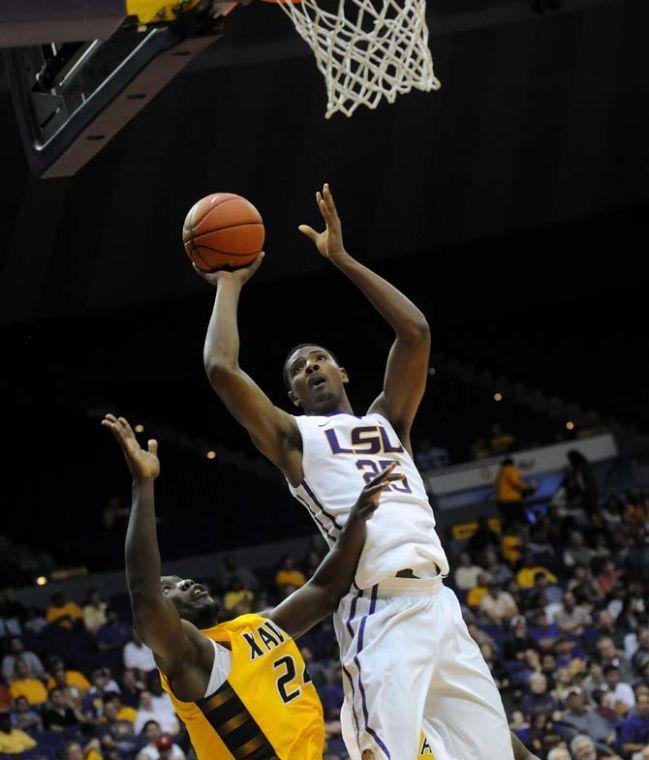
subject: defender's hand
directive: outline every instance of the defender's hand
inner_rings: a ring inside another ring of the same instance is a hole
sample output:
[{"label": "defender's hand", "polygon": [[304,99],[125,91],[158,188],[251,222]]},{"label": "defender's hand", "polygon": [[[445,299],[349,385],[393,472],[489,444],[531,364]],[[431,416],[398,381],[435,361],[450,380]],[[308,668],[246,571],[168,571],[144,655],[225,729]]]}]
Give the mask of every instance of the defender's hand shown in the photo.
[{"label": "defender's hand", "polygon": [[128,467],[135,481],[156,480],[160,472],[160,464],[157,454],[158,445],[156,440],[148,440],[148,451],[141,448],[130,425],[124,417],[117,418],[111,414],[107,414],[101,424],[111,432],[122,449]]},{"label": "defender's hand", "polygon": [[198,275],[212,286],[216,286],[220,280],[231,280],[236,281],[243,285],[252,277],[259,268],[266,253],[262,251],[258,256],[253,263],[248,266],[236,270],[232,272],[224,270],[212,272],[206,272],[200,269],[193,263],[194,269]]},{"label": "defender's hand", "polygon": [[298,229],[315,243],[320,253],[328,259],[334,260],[345,253],[340,219],[328,184],[324,184],[322,192],[316,192],[316,198],[320,212],[326,225],[325,230],[319,233],[307,225],[300,225]]},{"label": "defender's hand", "polygon": [[398,462],[394,462],[378,475],[366,484],[350,513],[349,520],[360,520],[365,521],[373,515],[379,505],[379,500],[382,492],[389,488],[392,482],[402,480],[404,476],[392,473]]}]

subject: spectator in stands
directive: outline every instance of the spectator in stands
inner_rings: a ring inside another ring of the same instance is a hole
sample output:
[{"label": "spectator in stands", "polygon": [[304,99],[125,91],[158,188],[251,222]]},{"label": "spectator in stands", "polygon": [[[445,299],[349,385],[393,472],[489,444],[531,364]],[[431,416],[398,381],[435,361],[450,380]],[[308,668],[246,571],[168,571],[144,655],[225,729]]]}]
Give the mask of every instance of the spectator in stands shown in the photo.
[{"label": "spectator in stands", "polygon": [[103,748],[109,751],[113,750],[121,753],[132,753],[137,745],[137,740],[134,732],[133,721],[124,716],[120,716],[124,709],[117,694],[106,696],[104,703],[104,710],[97,731]]},{"label": "spectator in stands", "polygon": [[593,710],[587,707],[583,691],[578,687],[573,687],[568,693],[566,700],[568,711],[563,718],[563,723],[572,733],[572,737],[582,733],[602,745],[612,744],[615,740],[615,733],[611,724]]},{"label": "spectator in stands", "polygon": [[455,586],[460,590],[467,591],[477,585],[478,577],[484,570],[473,563],[470,555],[466,552],[462,552],[459,557],[459,563],[454,575]]},{"label": "spectator in stands", "polygon": [[90,684],[83,674],[79,670],[66,669],[64,661],[58,657],[50,658],[48,669],[51,675],[47,685],[48,689],[50,690],[56,687],[63,689],[69,696],[76,698],[84,696],[90,688]]},{"label": "spectator in stands", "polygon": [[48,623],[41,610],[35,607],[31,607],[27,611],[24,619],[23,626],[25,630],[39,636]]},{"label": "spectator in stands", "polygon": [[633,682],[633,670],[630,663],[621,651],[617,649],[612,638],[605,636],[601,636],[597,641],[596,647],[599,654],[600,661],[604,669],[608,666],[612,665],[619,669],[621,680],[625,682]]},{"label": "spectator in stands", "polygon": [[123,663],[125,668],[134,669],[144,673],[148,673],[156,668],[152,650],[144,644],[139,637],[136,631],[132,631],[131,640],[125,644],[123,652]]},{"label": "spectator in stands", "polygon": [[254,595],[252,591],[246,588],[241,578],[238,574],[230,575],[229,581],[228,590],[223,599],[223,609],[228,612],[231,617],[234,617],[251,612],[254,599]]},{"label": "spectator in stands", "polygon": [[571,568],[578,565],[589,567],[593,556],[593,551],[585,545],[584,537],[582,532],[575,530],[571,530],[569,536],[569,544],[563,553],[563,562],[566,568]]},{"label": "spectator in stands", "polygon": [[488,586],[491,580],[489,575],[484,572],[478,574],[478,585],[471,589],[470,590],[467,596],[467,604],[474,609],[479,608],[481,602],[488,592]]},{"label": "spectator in stands", "polygon": [[296,568],[294,558],[290,555],[285,555],[282,561],[281,566],[275,577],[275,583],[278,588],[290,587],[293,590],[302,586],[306,583],[306,579],[304,575],[300,570]]},{"label": "spectator in stands", "polygon": [[565,634],[583,635],[586,626],[590,625],[592,621],[590,614],[582,607],[576,604],[576,598],[572,592],[568,591],[563,594],[563,601],[561,609],[555,615],[555,620],[560,631]]},{"label": "spectator in stands", "polygon": [[131,627],[124,621],[120,620],[119,616],[116,610],[110,608],[106,610],[106,623],[100,627],[96,635],[97,645],[100,651],[110,651],[121,650],[129,639],[131,635]]},{"label": "spectator in stands", "polygon": [[40,680],[30,676],[28,667],[26,663],[20,659],[15,662],[14,677],[9,690],[14,701],[21,696],[26,697],[30,705],[41,705],[47,701],[47,692],[43,684]]},{"label": "spectator in stands", "polygon": [[10,680],[15,671],[15,664],[18,659],[22,660],[27,667],[27,672],[30,677],[36,678],[44,675],[44,668],[38,655],[31,651],[26,651],[22,638],[18,636],[13,636],[9,641],[9,653],[5,655],[2,661],[2,674],[6,680]]},{"label": "spectator in stands", "polygon": [[106,615],[107,603],[103,601],[98,589],[90,589],[87,594],[87,600],[83,610],[83,618],[85,627],[91,634],[95,635],[98,631],[107,621]]},{"label": "spectator in stands", "polygon": [[18,755],[37,746],[37,742],[21,729],[12,726],[9,714],[5,713],[0,715],[0,754]]},{"label": "spectator in stands", "polygon": [[597,509],[599,501],[599,489],[591,466],[585,456],[576,450],[572,450],[567,453],[568,467],[561,482],[561,486],[565,491],[568,506],[576,506],[584,508],[589,514]]},{"label": "spectator in stands", "polygon": [[640,673],[643,668],[649,663],[649,628],[643,628],[637,632],[637,647],[631,658],[631,663],[635,672]]},{"label": "spectator in stands", "polygon": [[487,583],[488,592],[482,599],[479,606],[480,611],[489,621],[495,625],[500,625],[518,615],[518,609],[513,597],[507,591],[503,591],[499,584],[498,585],[491,577]]},{"label": "spectator in stands", "polygon": [[572,568],[570,580],[568,582],[568,590],[572,591],[580,603],[594,605],[601,599],[601,594],[595,583],[590,567],[578,565]]},{"label": "spectator in stands", "polygon": [[646,745],[649,745],[649,694],[638,694],[635,710],[631,711],[622,724],[620,730],[620,743],[622,750],[625,754],[642,751]]},{"label": "spectator in stands", "polygon": [[52,595],[51,600],[51,605],[46,612],[46,619],[48,624],[57,625],[63,628],[70,629],[76,624],[83,619],[83,613],[80,607],[75,603],[70,601],[66,601],[63,592],[57,592]]},{"label": "spectator in stands", "polygon": [[467,628],[469,633],[476,643],[480,646],[483,644],[488,644],[493,647],[495,647],[495,640],[485,631],[478,627],[478,625],[474,622],[467,622]]},{"label": "spectator in stands", "polygon": [[501,466],[496,478],[496,498],[504,523],[508,524],[513,520],[519,520],[523,518],[523,499],[535,491],[535,486],[524,481],[520,471],[510,456],[502,461]]},{"label": "spectator in stands", "polygon": [[173,742],[173,738],[171,736],[163,734],[156,742],[156,747],[158,751],[160,760],[184,760],[185,756],[181,749]]},{"label": "spectator in stands", "polygon": [[526,553],[523,557],[520,564],[520,568],[517,573],[516,580],[521,589],[529,589],[533,588],[535,584],[536,576],[540,574],[544,575],[548,582],[553,584],[557,584],[557,577],[546,568],[536,563],[533,557],[530,553]]},{"label": "spectator in stands", "polygon": [[504,432],[500,424],[494,423],[491,428],[491,435],[489,439],[489,446],[491,455],[495,456],[504,454],[511,450],[515,443],[515,439],[512,434]]},{"label": "spectator in stands", "polygon": [[16,593],[13,588],[6,588],[0,596],[0,619],[2,620],[5,631],[5,635],[21,635],[21,621],[25,618],[27,611],[26,607],[17,599]]},{"label": "spectator in stands", "polygon": [[161,707],[161,703],[155,704],[152,693],[146,690],[141,693],[139,708],[135,720],[135,732],[139,734],[149,721],[155,721],[160,727],[163,733],[177,734],[180,728],[175,712],[171,715],[168,710]]},{"label": "spectator in stands", "polygon": [[120,687],[113,678],[109,668],[97,668],[92,675],[92,684],[83,702],[83,712],[96,718],[102,714],[104,699],[115,693],[119,693]]},{"label": "spectator in stands", "polygon": [[131,668],[126,668],[123,672],[120,692],[122,700],[124,704],[135,709],[139,706],[141,693],[144,689],[144,683],[139,676],[139,672]]},{"label": "spectator in stands", "polygon": [[44,708],[42,714],[44,726],[46,730],[58,730],[63,731],[70,727],[77,726],[86,723],[86,718],[76,706],[73,702],[69,700],[61,689],[55,688],[50,692],[48,704]]},{"label": "spectator in stands", "polygon": [[504,642],[504,651],[505,659],[509,661],[520,659],[525,651],[536,646],[536,640],[528,631],[526,618],[520,615],[510,619],[510,631],[506,636]]},{"label": "spectator in stands", "polygon": [[492,546],[488,546],[484,552],[484,569],[494,581],[504,587],[513,577],[511,569],[505,564],[500,561],[496,549]]},{"label": "spectator in stands", "polygon": [[596,582],[598,589],[602,595],[607,595],[611,591],[623,574],[621,570],[617,569],[614,562],[610,560],[604,560],[596,577]]},{"label": "spectator in stands", "polygon": [[64,760],[102,760],[101,749],[100,743],[97,739],[92,739],[84,748],[77,742],[73,741],[66,743],[64,750]]},{"label": "spectator in stands", "polygon": [[524,695],[521,704],[521,708],[525,716],[529,719],[541,713],[545,713],[551,715],[556,705],[555,701],[552,696],[548,693],[548,684],[546,676],[540,673],[537,672],[530,674],[528,682],[530,691]]},{"label": "spectator in stands", "polygon": [[14,727],[26,732],[35,732],[42,731],[42,721],[38,712],[32,709],[26,697],[20,696],[15,701],[14,708],[11,714],[11,722]]},{"label": "spectator in stands", "polygon": [[[159,672],[157,669],[149,674],[148,681],[148,690],[151,691],[153,704],[157,713],[166,717],[160,722],[164,732],[165,726],[169,727],[167,721],[177,723],[177,717],[172,703],[168,693],[163,690]],[[173,731],[168,731],[171,733],[177,733]]]},{"label": "spectator in stands", "polygon": [[[135,760],[158,760],[161,756],[160,749],[157,744],[163,737],[166,741],[171,737],[164,736],[158,723],[154,720],[150,720],[144,725],[143,732],[147,743],[142,747]],[[181,749],[171,739],[171,755],[172,760],[184,760],[185,756]]]},{"label": "spectator in stands", "polygon": [[478,520],[478,524],[476,529],[469,539],[467,543],[466,549],[472,557],[478,557],[489,547],[495,547],[499,542],[499,536],[491,527],[492,524],[488,517],[482,517]]},{"label": "spectator in stands", "polygon": [[547,756],[547,760],[571,760],[571,756],[569,751],[564,747],[556,747],[550,751]]},{"label": "spectator in stands", "polygon": [[620,673],[619,668],[614,665],[607,665],[603,671],[607,689],[611,699],[611,703],[613,707],[618,713],[625,714],[635,706],[635,694],[630,684],[620,680]]}]

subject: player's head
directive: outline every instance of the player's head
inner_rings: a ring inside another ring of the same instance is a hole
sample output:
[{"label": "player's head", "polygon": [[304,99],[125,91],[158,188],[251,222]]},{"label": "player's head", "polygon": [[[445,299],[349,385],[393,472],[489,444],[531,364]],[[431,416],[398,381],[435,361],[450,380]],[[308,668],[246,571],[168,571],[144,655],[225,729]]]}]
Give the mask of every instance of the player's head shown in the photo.
[{"label": "player's head", "polygon": [[190,622],[200,629],[208,628],[217,624],[220,607],[219,603],[211,596],[206,587],[189,579],[182,579],[177,576],[162,576],[161,581],[161,589],[164,596],[172,602],[181,617]]},{"label": "player's head", "polygon": [[344,386],[349,380],[346,370],[340,365],[332,352],[314,343],[304,343],[296,346],[290,350],[284,363],[283,372],[284,380],[289,394],[289,398],[294,405],[302,408],[306,414],[326,414],[339,410],[345,395]]}]

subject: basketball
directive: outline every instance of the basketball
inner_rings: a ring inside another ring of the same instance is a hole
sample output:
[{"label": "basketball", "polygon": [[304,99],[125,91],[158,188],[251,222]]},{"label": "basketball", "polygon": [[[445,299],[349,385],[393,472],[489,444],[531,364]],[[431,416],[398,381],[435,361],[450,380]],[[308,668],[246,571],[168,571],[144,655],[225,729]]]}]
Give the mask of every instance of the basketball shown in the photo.
[{"label": "basketball", "polygon": [[199,269],[206,272],[211,272],[223,269],[237,269],[250,265],[264,248],[265,230],[260,213],[249,201],[238,195],[230,193],[215,193],[200,199],[190,210],[183,225],[183,242],[186,253]]}]

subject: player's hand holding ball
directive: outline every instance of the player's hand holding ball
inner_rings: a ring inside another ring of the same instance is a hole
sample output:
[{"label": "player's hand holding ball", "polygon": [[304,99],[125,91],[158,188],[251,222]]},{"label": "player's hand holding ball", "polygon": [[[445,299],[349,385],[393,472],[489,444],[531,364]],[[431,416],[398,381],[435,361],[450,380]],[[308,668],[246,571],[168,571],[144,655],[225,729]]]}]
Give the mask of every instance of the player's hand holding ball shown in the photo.
[{"label": "player's hand holding ball", "polygon": [[325,230],[321,232],[316,231],[308,225],[300,225],[298,229],[315,243],[321,255],[333,261],[346,254],[344,248],[341,223],[329,185],[325,183],[322,190],[316,193],[316,198],[320,212],[326,225]]},{"label": "player's hand holding ball", "polygon": [[230,278],[245,284],[259,267],[264,256],[265,227],[259,211],[246,199],[231,193],[215,193],[199,200],[188,212],[183,228],[183,246],[197,273],[214,286],[223,278]]}]

